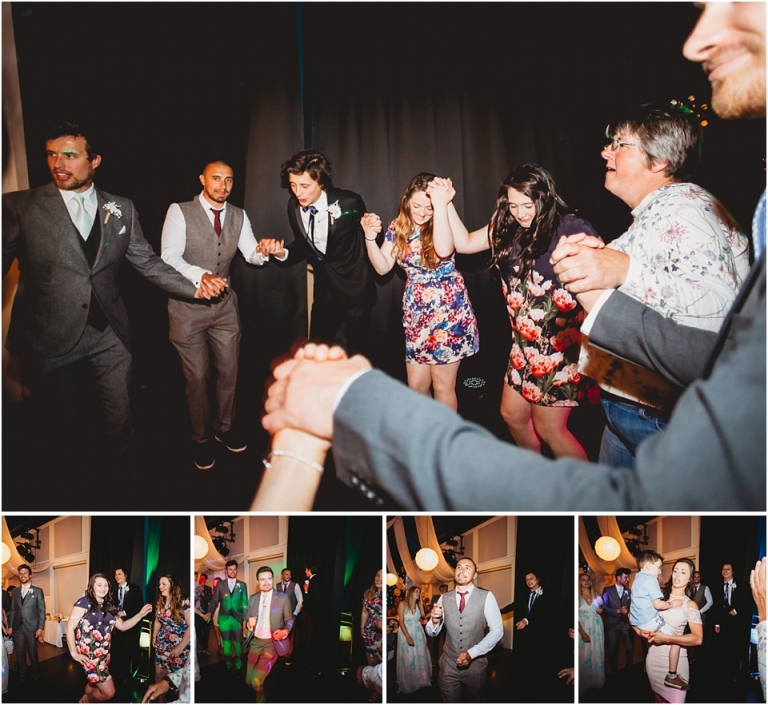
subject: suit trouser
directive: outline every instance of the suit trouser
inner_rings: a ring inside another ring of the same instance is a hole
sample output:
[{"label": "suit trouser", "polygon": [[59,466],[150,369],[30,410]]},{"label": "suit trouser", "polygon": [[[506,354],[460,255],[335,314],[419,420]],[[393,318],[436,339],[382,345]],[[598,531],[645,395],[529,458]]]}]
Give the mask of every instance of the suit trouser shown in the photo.
[{"label": "suit trouser", "polygon": [[345,322],[346,332],[346,350],[350,355],[358,353],[370,356],[371,316],[371,305],[363,302],[353,307],[345,306],[333,301],[327,288],[329,285],[325,282],[320,283],[316,274],[310,329],[310,338],[332,345],[337,339],[341,323]]},{"label": "suit trouser", "polygon": [[605,639],[611,667],[611,672],[615,673],[618,669],[618,661],[619,639],[623,640],[625,646],[626,660],[625,667],[631,667],[634,660],[634,632],[628,622],[620,624],[616,627],[606,628],[605,633]]},{"label": "suit trouser", "polygon": [[220,614],[218,623],[221,639],[221,643],[226,665],[229,667],[233,659],[237,668],[241,668],[242,664],[241,660],[242,638],[242,622],[238,620],[233,616],[227,615],[221,616]]},{"label": "suit trouser", "polygon": [[[455,659],[451,659],[444,650],[440,662],[440,667],[438,677],[438,686],[442,696],[443,702],[460,702],[464,699],[470,702],[483,702],[482,688],[485,684],[487,668],[487,658],[483,657],[471,661],[469,667],[459,669],[455,663]],[[462,693],[466,694],[466,698],[462,698]]]},{"label": "suit trouser", "polygon": [[27,666],[26,659],[27,652],[29,655],[31,664],[31,668],[33,677],[37,678],[39,674],[37,647],[37,641],[35,637],[35,629],[29,628],[22,624],[14,630],[12,635],[17,655],[17,663],[20,677],[25,679]]},{"label": "suit trouser", "polygon": [[210,623],[205,620],[204,618],[197,614],[195,614],[194,619],[196,640],[197,650],[207,650],[210,632]]},{"label": "suit trouser", "polygon": [[[236,294],[229,289],[227,294],[220,300],[213,303],[192,303],[170,299],[168,305],[170,329],[169,338],[179,353],[186,382],[186,393],[192,427],[192,437],[195,442],[200,443],[210,440],[214,432],[223,433],[230,430],[234,421],[239,349],[241,331]],[[208,395],[208,382],[210,371],[210,349],[216,370],[216,417],[212,419]]]},{"label": "suit trouser", "polygon": [[43,358],[34,362],[39,383],[43,386],[42,393],[60,414],[65,414],[71,403],[67,399],[75,387],[76,366],[84,366],[96,386],[102,419],[105,425],[110,449],[117,453],[126,450],[133,440],[133,429],[129,393],[132,371],[132,360],[130,352],[110,326],[101,332],[87,324],[81,338],[73,349],[64,355],[54,358]]},{"label": "suit trouser", "polygon": [[247,663],[246,680],[249,685],[254,688],[257,698],[257,702],[265,702],[265,696],[264,683],[274,664],[277,660],[277,656],[271,639],[262,639],[254,637],[250,643],[247,655]]}]

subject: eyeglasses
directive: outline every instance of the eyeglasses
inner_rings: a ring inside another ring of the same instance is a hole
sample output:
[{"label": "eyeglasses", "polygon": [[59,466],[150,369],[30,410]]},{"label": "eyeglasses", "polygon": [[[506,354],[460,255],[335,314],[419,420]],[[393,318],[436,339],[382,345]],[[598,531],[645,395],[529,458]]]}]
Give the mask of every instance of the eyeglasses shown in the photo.
[{"label": "eyeglasses", "polygon": [[622,141],[617,138],[615,138],[605,145],[605,148],[615,152],[621,147],[632,146],[640,146],[636,143],[631,143]]}]

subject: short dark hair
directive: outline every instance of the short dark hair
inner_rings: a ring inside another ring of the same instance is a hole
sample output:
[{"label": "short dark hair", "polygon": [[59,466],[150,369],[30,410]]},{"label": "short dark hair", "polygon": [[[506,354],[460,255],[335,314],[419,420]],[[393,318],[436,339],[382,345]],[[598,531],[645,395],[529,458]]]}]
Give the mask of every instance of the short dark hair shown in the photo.
[{"label": "short dark hair", "polygon": [[702,133],[699,124],[693,114],[681,107],[671,105],[661,106],[650,104],[644,104],[629,109],[611,122],[606,128],[606,137],[613,139],[617,132],[625,132],[635,134],[640,142],[640,147],[645,154],[648,168],[652,168],[658,163],[663,162],[667,164],[663,174],[676,181],[685,181],[700,159]]},{"label": "short dark hair", "polygon": [[116,570],[120,570],[124,573],[126,580],[126,582],[129,578],[129,573],[126,569],[119,565],[114,569],[114,572],[118,571]]},{"label": "short dark hair", "polygon": [[200,579],[207,581],[208,577],[207,574],[203,573],[200,574]]},{"label": "short dark hair", "polygon": [[45,140],[46,142],[64,137],[82,137],[85,141],[86,154],[89,161],[100,154],[98,147],[98,139],[92,126],[86,126],[81,123],[70,121],[65,121],[51,125],[47,130]]},{"label": "short dark hair", "polygon": [[318,573],[320,569],[320,565],[317,563],[313,563],[311,562],[306,564],[305,568],[309,570],[313,575]]},{"label": "short dark hair", "polygon": [[[469,561],[472,565],[475,573],[476,571],[477,573],[477,565],[473,559],[467,556],[463,556],[458,560],[465,560]],[[457,564],[458,566],[458,562],[457,560]]]},{"label": "short dark hair", "polygon": [[274,572],[271,567],[267,566],[261,566],[257,571],[256,577],[259,578],[261,574],[269,572],[274,578]]},{"label": "short dark hair", "polygon": [[227,568],[231,566],[236,566],[237,568],[238,564],[237,561],[233,559],[231,559],[227,561],[225,565],[225,568]]},{"label": "short dark hair", "polygon": [[652,550],[645,550],[638,553],[636,558],[638,567],[640,569],[645,566],[659,561],[663,563],[663,556]]},{"label": "short dark hair", "polygon": [[200,173],[202,175],[207,167],[212,164],[219,164],[227,167],[234,172],[233,167],[229,163],[222,159],[207,159],[203,164]]},{"label": "short dark hair", "polygon": [[621,575],[630,575],[631,573],[630,569],[624,568],[618,568],[615,572],[615,577],[619,577]]},{"label": "short dark hair", "polygon": [[289,174],[299,175],[308,172],[311,178],[325,190],[332,188],[332,166],[330,161],[320,152],[316,150],[304,150],[293,155],[281,165],[280,177],[281,181],[281,188],[290,188]]},{"label": "short dark hair", "polygon": [[28,571],[30,575],[33,573],[31,567],[26,564],[22,564],[17,567],[17,572],[19,572],[24,569]]}]

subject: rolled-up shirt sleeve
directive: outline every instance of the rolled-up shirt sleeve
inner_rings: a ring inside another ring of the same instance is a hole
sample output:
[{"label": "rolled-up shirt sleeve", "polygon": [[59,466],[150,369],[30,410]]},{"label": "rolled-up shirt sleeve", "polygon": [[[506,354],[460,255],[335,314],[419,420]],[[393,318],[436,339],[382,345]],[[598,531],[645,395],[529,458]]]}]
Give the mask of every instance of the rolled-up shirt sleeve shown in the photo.
[{"label": "rolled-up shirt sleeve", "polygon": [[491,592],[488,591],[484,608],[484,614],[489,630],[485,636],[479,643],[468,650],[469,656],[473,659],[484,655],[493,649],[503,636],[503,627],[501,613],[495,598]]}]

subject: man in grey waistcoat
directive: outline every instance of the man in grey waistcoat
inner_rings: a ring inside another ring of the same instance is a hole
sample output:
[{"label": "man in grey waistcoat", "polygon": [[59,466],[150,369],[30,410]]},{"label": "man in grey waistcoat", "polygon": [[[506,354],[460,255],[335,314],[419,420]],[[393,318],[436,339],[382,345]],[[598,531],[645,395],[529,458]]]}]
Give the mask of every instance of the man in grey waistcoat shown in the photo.
[{"label": "man in grey waistcoat", "polygon": [[[242,452],[248,445],[233,429],[240,335],[241,331],[236,293],[227,286],[218,296],[198,305],[175,299],[169,299],[170,339],[181,357],[191,421],[195,466],[200,469],[210,469],[215,463],[214,439],[233,452]],[[233,169],[221,160],[207,163],[199,178],[204,190],[190,202],[172,204],[168,209],[162,233],[162,259],[197,286],[203,288],[227,283],[231,264],[239,248],[248,264],[263,265],[271,253],[258,246],[245,210],[227,203],[233,184]],[[212,416],[208,398],[209,349],[216,368],[216,415]],[[271,241],[280,250],[283,242]]]},{"label": "man in grey waistcoat", "polygon": [[469,702],[483,702],[482,689],[486,681],[487,661],[486,655],[503,637],[502,619],[496,599],[490,591],[477,587],[473,582],[477,572],[476,565],[472,559],[464,557],[458,561],[455,571],[455,590],[445,593],[434,606],[425,630],[428,636],[437,636],[442,630],[446,630],[445,646],[440,661],[438,684],[444,702],[461,702],[463,690]]},{"label": "man in grey waistcoat", "polygon": [[291,570],[286,568],[281,573],[281,580],[275,585],[275,589],[279,592],[286,594],[290,603],[292,612],[296,617],[301,610],[303,602],[303,596],[302,591],[298,584],[292,580],[292,574]]}]

